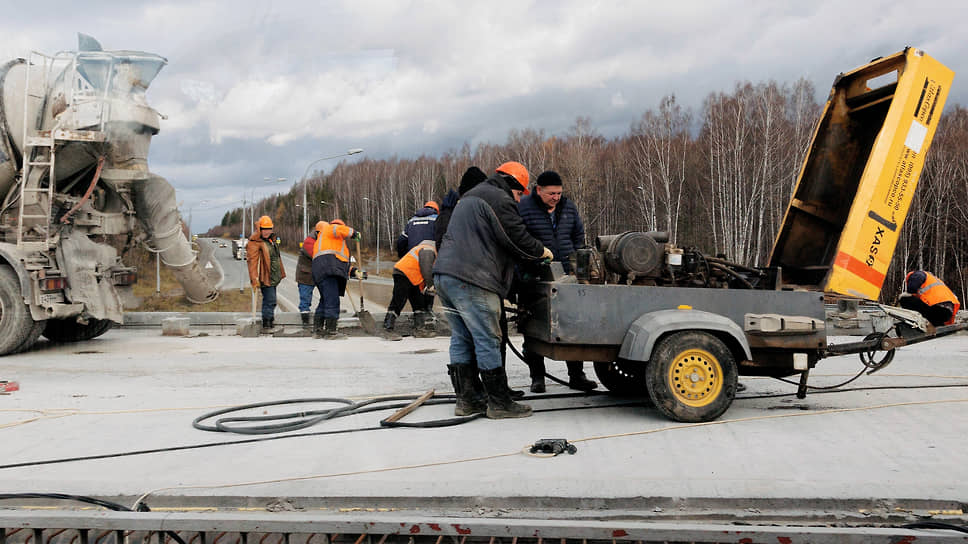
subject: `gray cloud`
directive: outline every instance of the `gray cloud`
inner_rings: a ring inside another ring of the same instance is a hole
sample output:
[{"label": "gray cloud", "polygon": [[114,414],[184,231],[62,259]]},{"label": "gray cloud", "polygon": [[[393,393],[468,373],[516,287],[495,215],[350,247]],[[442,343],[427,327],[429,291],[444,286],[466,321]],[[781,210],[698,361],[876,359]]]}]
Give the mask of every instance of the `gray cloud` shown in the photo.
[{"label": "gray cloud", "polygon": [[[151,167],[172,182],[186,206],[202,201],[223,202],[252,189],[268,193],[263,177],[297,178],[313,159],[354,147],[365,147],[367,157],[432,155],[483,141],[502,142],[510,129],[535,128],[550,134],[563,134],[579,115],[591,117],[594,128],[607,137],[618,136],[665,95],[675,92],[681,105],[698,110],[706,94],[731,90],[737,81],[791,83],[804,76],[814,83],[821,101],[836,74],[913,44],[960,73],[968,73],[968,47],[961,37],[968,4],[960,1],[833,1],[804,2],[680,0],[676,2],[596,1],[591,0],[464,2],[434,1],[369,1],[221,2],[167,1],[143,3],[53,1],[46,4],[56,17],[39,17],[27,10],[8,10],[0,24],[0,56],[23,56],[30,48],[50,53],[76,47],[76,31],[93,35],[108,49],[144,50],[165,56],[170,62],[148,90],[150,103],[168,117],[152,144]],[[218,221],[226,209],[193,210],[194,225],[206,227]],[[948,104],[968,104],[968,92],[957,78]]]}]

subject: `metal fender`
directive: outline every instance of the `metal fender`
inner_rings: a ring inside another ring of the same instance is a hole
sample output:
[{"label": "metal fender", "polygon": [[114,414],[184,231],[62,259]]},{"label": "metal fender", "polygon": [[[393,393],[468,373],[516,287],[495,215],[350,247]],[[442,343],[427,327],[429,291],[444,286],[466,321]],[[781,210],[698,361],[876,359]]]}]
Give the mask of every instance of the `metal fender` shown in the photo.
[{"label": "metal fender", "polygon": [[673,309],[647,313],[636,319],[630,326],[624,337],[619,354],[620,358],[639,361],[648,361],[657,340],[667,333],[683,330],[700,330],[715,331],[728,334],[742,347],[746,359],[752,359],[750,348],[744,332],[741,327],[727,317],[705,311],[690,309]]}]

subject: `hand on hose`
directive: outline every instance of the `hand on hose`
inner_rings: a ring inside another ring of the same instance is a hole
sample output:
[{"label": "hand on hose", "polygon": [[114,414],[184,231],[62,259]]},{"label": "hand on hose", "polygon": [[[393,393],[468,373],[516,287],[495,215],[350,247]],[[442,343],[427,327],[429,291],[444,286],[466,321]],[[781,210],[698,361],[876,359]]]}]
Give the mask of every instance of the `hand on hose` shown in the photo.
[{"label": "hand on hose", "polygon": [[436,291],[435,286],[431,285],[426,287],[425,288],[422,294],[426,296],[436,296]]},{"label": "hand on hose", "polygon": [[554,258],[552,251],[546,247],[543,247],[544,250],[541,256],[541,260],[542,264],[549,264]]},{"label": "hand on hose", "polygon": [[361,232],[357,230],[354,230],[354,232],[352,236],[351,235],[351,239],[359,241],[362,237]]}]

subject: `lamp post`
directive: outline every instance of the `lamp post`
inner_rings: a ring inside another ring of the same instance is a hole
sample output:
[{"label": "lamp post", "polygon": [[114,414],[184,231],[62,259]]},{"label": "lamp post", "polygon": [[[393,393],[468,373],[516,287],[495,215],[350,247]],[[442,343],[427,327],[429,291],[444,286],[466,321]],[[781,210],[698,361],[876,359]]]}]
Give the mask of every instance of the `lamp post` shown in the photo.
[{"label": "lamp post", "polygon": [[313,161],[307,165],[306,169],[301,179],[304,185],[303,192],[303,202],[302,206],[303,210],[303,239],[308,235],[307,198],[307,192],[308,182],[306,178],[311,167],[316,164],[322,161],[361,153],[365,150],[361,148],[354,148],[342,153],[330,156],[319,158]]},{"label": "lamp post", "polygon": [[376,274],[379,275],[381,266],[380,265],[380,236],[379,213],[379,205],[367,197],[363,197],[363,200],[369,202],[373,202],[376,209],[376,250],[377,254],[376,263]]}]

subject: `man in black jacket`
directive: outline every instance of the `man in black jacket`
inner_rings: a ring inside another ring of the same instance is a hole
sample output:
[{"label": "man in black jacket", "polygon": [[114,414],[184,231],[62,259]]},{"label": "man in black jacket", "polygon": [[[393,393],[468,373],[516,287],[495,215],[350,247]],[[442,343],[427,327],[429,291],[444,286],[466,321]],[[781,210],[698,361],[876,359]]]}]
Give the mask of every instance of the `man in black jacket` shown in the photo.
[{"label": "man in black jacket", "polygon": [[[554,252],[554,260],[562,262],[565,273],[570,273],[569,256],[577,249],[584,246],[584,228],[576,205],[570,200],[563,196],[563,183],[559,174],[549,169],[538,176],[533,194],[522,197],[518,205],[519,212],[530,234]],[[529,367],[532,380],[531,391],[535,393],[545,393],[545,369],[544,358],[540,355],[529,351],[525,348],[523,355]],[[597,384],[585,377],[582,361],[567,361],[570,388],[588,392],[596,388]]]},{"label": "man in black jacket", "polygon": [[[522,194],[527,194],[528,172],[522,164],[513,161],[502,164],[493,175],[462,196],[454,210],[442,242],[434,270],[436,287],[451,327],[450,370],[456,377],[458,399],[454,414],[467,415],[484,412],[490,419],[531,416],[531,407],[513,402],[501,358],[501,331],[499,322],[503,301],[510,290],[516,261],[550,260],[554,254],[527,232],[516,205]],[[479,369],[485,392],[476,390],[476,376]]]}]

